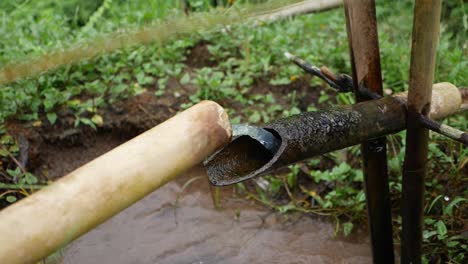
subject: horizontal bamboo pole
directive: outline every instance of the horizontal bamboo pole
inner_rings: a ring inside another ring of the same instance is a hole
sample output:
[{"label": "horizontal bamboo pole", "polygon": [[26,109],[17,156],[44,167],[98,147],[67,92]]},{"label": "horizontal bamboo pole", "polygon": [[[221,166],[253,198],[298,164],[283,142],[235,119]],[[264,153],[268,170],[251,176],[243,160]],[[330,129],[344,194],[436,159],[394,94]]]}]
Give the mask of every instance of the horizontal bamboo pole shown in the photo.
[{"label": "horizontal bamboo pole", "polygon": [[277,0],[262,4],[253,5],[248,8],[232,8],[227,11],[222,11],[206,13],[195,13],[188,16],[173,18],[163,22],[158,22],[153,25],[137,28],[120,30],[116,33],[98,36],[66,47],[62,47],[40,54],[32,54],[15,61],[9,62],[4,65],[0,65],[0,86],[22,79],[33,77],[45,72],[54,70],[65,65],[72,64],[101,55],[137,45],[144,45],[150,43],[164,43],[175,37],[191,34],[200,31],[207,31],[215,29],[222,25],[232,25],[248,21],[271,20],[277,20],[292,16],[325,10],[338,6],[342,0],[311,0],[284,6],[284,5],[295,0],[286,1]]},{"label": "horizontal bamboo pole", "polygon": [[266,20],[273,21],[281,19],[287,17],[302,15],[311,13],[315,12],[328,10],[342,5],[344,1],[340,0],[309,0],[305,1],[301,1],[301,2],[285,6],[275,10],[270,11],[270,13],[254,17],[254,20]]},{"label": "horizontal bamboo pole", "polygon": [[[296,162],[318,155],[358,144],[364,141],[380,137],[398,132],[406,128],[406,105],[407,101],[406,94],[399,94],[393,97],[385,97],[381,99],[363,102],[354,105],[340,106],[333,109],[304,113],[275,121],[262,127],[276,136],[280,147],[276,149],[269,149],[259,140],[247,134],[234,136],[233,141],[223,149],[212,156],[205,163],[210,181],[215,185],[228,185],[255,177]],[[433,118],[442,118],[457,113],[462,103],[462,97],[459,89],[450,83],[435,84],[433,89],[431,109],[429,116]]]},{"label": "horizontal bamboo pole", "polygon": [[217,103],[206,101],[200,103],[77,169],[48,187],[0,211],[0,263],[33,263],[49,255],[129,206],[203,160],[214,151],[228,142],[232,133],[226,112]]}]

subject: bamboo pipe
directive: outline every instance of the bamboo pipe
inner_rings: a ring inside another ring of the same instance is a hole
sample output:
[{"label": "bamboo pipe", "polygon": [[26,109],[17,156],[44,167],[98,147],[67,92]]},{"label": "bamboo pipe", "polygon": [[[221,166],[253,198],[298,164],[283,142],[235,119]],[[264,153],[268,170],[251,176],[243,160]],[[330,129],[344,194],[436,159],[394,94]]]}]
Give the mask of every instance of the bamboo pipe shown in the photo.
[{"label": "bamboo pipe", "polygon": [[214,102],[204,101],[166,121],[77,169],[48,187],[14,204],[0,212],[0,263],[33,263],[49,255],[129,206],[205,159],[209,155],[230,140],[231,130],[227,115],[223,108]]},{"label": "bamboo pipe", "polygon": [[[269,149],[259,140],[249,134],[233,136],[233,140],[226,147],[210,157],[205,163],[209,178],[212,184],[220,186],[237,183],[311,157],[332,151],[355,145],[367,140],[399,132],[406,128],[406,94],[399,94],[393,97],[385,97],[381,99],[363,102],[354,105],[340,106],[330,110],[304,113],[275,121],[262,127],[276,137],[280,146],[276,149]],[[462,104],[462,97],[459,89],[450,83],[440,83],[434,85],[432,97],[432,109],[430,113],[431,117],[443,118],[456,113]]]}]

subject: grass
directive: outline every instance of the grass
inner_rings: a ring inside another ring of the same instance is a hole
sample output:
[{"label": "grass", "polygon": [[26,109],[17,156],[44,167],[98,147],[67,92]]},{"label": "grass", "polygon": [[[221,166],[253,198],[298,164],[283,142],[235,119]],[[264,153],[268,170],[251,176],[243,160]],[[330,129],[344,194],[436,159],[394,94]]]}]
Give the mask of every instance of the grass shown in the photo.
[{"label": "grass", "polygon": [[[169,31],[165,41],[133,46],[100,55],[77,63],[65,65],[47,73],[3,85],[0,89],[0,132],[3,191],[0,198],[10,203],[31,192],[42,181],[11,161],[19,152],[18,142],[2,126],[10,121],[20,120],[38,127],[52,126],[61,120],[64,108],[73,116],[74,126],[89,126],[97,129],[104,121],[100,110],[121,100],[149,91],[160,97],[170,96],[175,97],[181,92],[169,84],[174,80],[182,85],[198,88],[182,104],[182,109],[206,99],[219,101],[227,107],[233,122],[264,123],[277,118],[338,104],[350,104],[354,101],[351,95],[341,94],[337,96],[319,80],[305,78],[303,72],[284,58],[283,53],[288,50],[316,65],[326,65],[337,72],[350,73],[349,55],[343,10],[339,9],[270,23],[247,23],[225,27],[211,27],[175,36]],[[50,0],[38,1],[18,1],[0,2],[0,51],[0,67],[13,62],[24,62],[25,56],[46,54],[53,50],[67,49],[71,43],[86,43],[101,36],[108,36],[124,28],[138,28],[157,25],[167,18],[184,16],[179,1],[118,1],[69,1],[62,3]],[[331,153],[291,167],[277,174],[263,177],[251,183],[238,185],[238,191],[282,213],[293,211],[332,217],[338,223],[336,232],[351,233],[354,226],[366,224],[365,198],[358,146],[347,149]],[[431,134],[429,176],[426,185],[426,197],[424,241],[425,261],[446,261],[452,263],[463,263],[466,257],[467,241],[463,224],[467,221],[467,183],[468,149],[437,134]],[[407,90],[411,44],[412,5],[410,1],[377,2],[379,32],[384,88],[397,92]],[[459,86],[466,86],[468,82],[467,64],[466,9],[462,1],[444,1],[444,10],[435,81],[447,81]],[[404,132],[390,137],[389,144],[392,203],[394,207],[395,240],[398,244],[401,225],[398,208],[401,191],[401,170],[404,154]],[[211,54],[204,65],[190,69],[186,64],[189,51],[201,43]],[[301,105],[303,95],[293,87],[301,80],[310,83],[310,93],[317,94],[318,105]],[[191,1],[195,14],[201,17],[223,11],[211,9],[206,1]],[[449,118],[444,122],[463,130],[468,130],[467,116],[460,115]],[[252,87],[269,86],[269,91],[256,91]]]}]

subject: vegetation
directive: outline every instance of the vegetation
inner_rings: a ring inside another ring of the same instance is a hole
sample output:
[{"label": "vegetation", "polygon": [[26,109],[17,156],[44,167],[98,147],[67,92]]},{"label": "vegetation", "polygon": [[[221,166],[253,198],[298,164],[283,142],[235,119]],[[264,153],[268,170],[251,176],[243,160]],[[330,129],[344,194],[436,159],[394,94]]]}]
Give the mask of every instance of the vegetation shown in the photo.
[{"label": "vegetation", "polygon": [[[37,76],[6,84],[0,87],[0,173],[2,191],[0,198],[10,203],[38,188],[47,181],[31,174],[16,159],[20,150],[18,139],[8,133],[5,125],[19,120],[34,127],[49,127],[60,124],[65,115],[72,116],[74,126],[87,126],[97,129],[105,122],[102,113],[108,106],[127,98],[149,92],[156,96],[180,98],[181,109],[205,99],[215,100],[226,106],[234,122],[264,123],[277,118],[332,105],[354,103],[353,97],[348,94],[336,94],[317,79],[311,79],[284,58],[283,53],[288,50],[316,65],[326,65],[337,72],[350,73],[349,56],[343,10],[336,10],[272,22],[247,22],[242,24],[215,26],[210,30],[197,31],[165,41],[134,46],[108,53]],[[16,1],[0,1],[1,65],[23,60],[25,56],[45,54],[51,50],[67,48],[69,43],[86,43],[90,39],[126,28],[156,25],[166,18],[185,16],[180,1],[113,0],[93,1]],[[331,216],[338,222],[336,232],[351,233],[355,225],[366,225],[365,199],[358,147],[352,147],[292,166],[288,170],[260,178],[252,183],[238,185],[239,192],[283,213],[292,211]],[[437,134],[431,134],[429,176],[427,181],[424,241],[425,260],[464,263],[468,249],[467,245],[466,226],[468,207],[467,199],[468,149]],[[389,93],[407,90],[411,42],[412,1],[377,1],[377,6],[384,87]],[[463,1],[444,1],[445,8],[435,81],[447,81],[459,86],[468,85],[467,59],[467,13]],[[395,242],[399,241],[401,222],[398,209],[401,190],[401,170],[404,154],[404,132],[390,137],[389,144],[392,203],[395,209],[394,214]],[[222,6],[214,10],[207,1],[192,0],[188,3],[194,13],[205,15],[224,11]],[[459,115],[445,120],[450,125],[466,131],[468,127],[467,116]],[[191,60],[197,49],[203,51],[204,58]],[[306,94],[314,97],[315,105],[307,103]],[[236,1],[225,1],[226,7]],[[305,83],[307,91],[299,90]],[[180,96],[192,91],[186,98]]]}]

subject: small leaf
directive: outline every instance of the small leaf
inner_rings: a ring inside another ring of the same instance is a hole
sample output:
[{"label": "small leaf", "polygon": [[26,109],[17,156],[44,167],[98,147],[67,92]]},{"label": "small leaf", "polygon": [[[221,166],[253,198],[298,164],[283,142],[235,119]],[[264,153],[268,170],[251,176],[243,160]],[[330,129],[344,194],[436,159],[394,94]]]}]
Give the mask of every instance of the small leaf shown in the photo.
[{"label": "small leaf", "polygon": [[73,100],[69,100],[67,103],[68,106],[73,108],[78,106],[82,103],[81,102],[79,99],[71,99]]},{"label": "small leaf", "polygon": [[455,247],[461,242],[457,241],[449,241],[448,243],[447,241],[447,246],[450,247]]},{"label": "small leaf", "polygon": [[8,144],[12,144],[14,142],[13,138],[9,135],[5,135],[1,137],[0,140],[0,144],[4,145]]},{"label": "small leaf", "polygon": [[453,207],[457,205],[459,203],[468,201],[468,199],[460,197],[456,197],[445,209],[445,213],[449,215],[452,215],[453,211]]},{"label": "small leaf", "polygon": [[287,177],[287,182],[289,187],[292,188],[295,186],[297,179],[297,174],[295,173],[289,173]]},{"label": "small leaf", "polygon": [[12,145],[8,148],[8,150],[11,154],[12,153],[17,153],[19,150],[19,146],[16,144]]},{"label": "small leaf", "polygon": [[166,77],[158,79],[158,87],[161,91],[162,90],[166,89],[168,81],[168,77]]},{"label": "small leaf", "polygon": [[3,149],[0,148],[0,156],[6,157],[10,154],[9,153],[7,150]]},{"label": "small leaf", "polygon": [[36,120],[38,121],[33,122],[32,126],[35,127],[41,127],[42,126],[42,122],[40,120]]},{"label": "small leaf", "polygon": [[25,180],[27,184],[36,184],[38,181],[38,179],[32,174],[28,172],[26,172],[24,176]]},{"label": "small leaf", "polygon": [[161,96],[165,93],[164,90],[159,90],[155,92],[155,96]]},{"label": "small leaf", "polygon": [[247,189],[244,183],[237,183],[236,186],[240,192],[245,193],[247,193]]},{"label": "small leaf", "polygon": [[294,107],[291,108],[289,115],[296,115],[301,113],[301,110],[298,108],[294,106]]},{"label": "small leaf", "polygon": [[432,237],[437,234],[437,231],[424,231],[423,234],[423,238],[427,240],[428,239]]},{"label": "small leaf", "polygon": [[439,220],[436,224],[437,232],[439,240],[443,239],[447,234],[447,228],[443,221]]},{"label": "small leaf", "polygon": [[254,123],[256,123],[260,121],[261,120],[261,116],[258,111],[254,112],[249,118],[249,122]]},{"label": "small leaf", "polygon": [[183,85],[188,84],[190,81],[190,77],[188,73],[185,73],[183,77],[180,79],[180,83]]},{"label": "small leaf", "polygon": [[54,113],[47,113],[47,118],[48,120],[52,125],[55,124],[55,123],[57,119],[57,115]]},{"label": "small leaf", "polygon": [[95,114],[91,119],[92,122],[98,126],[102,126],[104,124],[104,120],[103,120],[102,116],[98,115],[99,114]]},{"label": "small leaf", "polygon": [[79,118],[78,121],[79,119],[78,125],[80,122],[93,128],[93,129],[97,129],[96,126],[96,124],[91,120],[87,118]]},{"label": "small leaf", "polygon": [[343,224],[343,231],[345,236],[346,236],[350,235],[352,231],[354,226],[352,222],[347,222]]},{"label": "small leaf", "polygon": [[15,196],[9,195],[6,197],[6,199],[9,203],[13,203],[17,201],[17,198]]},{"label": "small leaf", "polygon": [[16,167],[15,170],[7,169],[7,174],[13,177],[19,177],[22,173],[20,168],[18,167]]},{"label": "small leaf", "polygon": [[443,195],[439,195],[435,198],[434,198],[427,210],[427,211],[425,212],[430,213],[435,204],[442,198],[443,198]]}]

